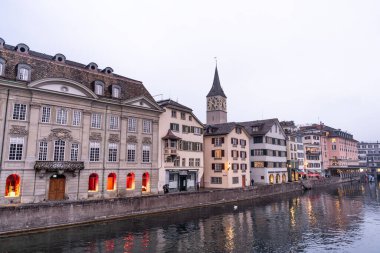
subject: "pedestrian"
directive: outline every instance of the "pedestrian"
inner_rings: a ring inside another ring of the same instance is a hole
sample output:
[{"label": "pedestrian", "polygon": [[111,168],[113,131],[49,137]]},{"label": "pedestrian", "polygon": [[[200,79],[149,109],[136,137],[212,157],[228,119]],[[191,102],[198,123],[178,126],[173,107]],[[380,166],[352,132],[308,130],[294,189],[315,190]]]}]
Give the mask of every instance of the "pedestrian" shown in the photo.
[{"label": "pedestrian", "polygon": [[254,179],[251,179],[251,186],[254,186]]}]

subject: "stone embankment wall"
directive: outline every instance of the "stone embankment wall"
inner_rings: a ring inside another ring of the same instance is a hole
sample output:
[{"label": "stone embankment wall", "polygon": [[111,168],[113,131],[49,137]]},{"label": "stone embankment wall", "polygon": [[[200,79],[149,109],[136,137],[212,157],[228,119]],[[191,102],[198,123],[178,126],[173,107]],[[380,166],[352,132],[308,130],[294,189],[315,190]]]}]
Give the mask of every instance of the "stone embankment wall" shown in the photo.
[{"label": "stone embankment wall", "polygon": [[270,185],[266,185],[253,188],[220,190],[210,190],[194,192],[178,193],[174,193],[162,195],[151,195],[138,197],[77,201],[50,202],[35,204],[25,204],[0,207],[0,236],[5,236],[20,232],[25,232],[56,227],[73,225],[126,217],[136,215],[168,211],[222,203],[268,196],[284,193],[303,190],[301,183],[285,183],[287,184]]}]

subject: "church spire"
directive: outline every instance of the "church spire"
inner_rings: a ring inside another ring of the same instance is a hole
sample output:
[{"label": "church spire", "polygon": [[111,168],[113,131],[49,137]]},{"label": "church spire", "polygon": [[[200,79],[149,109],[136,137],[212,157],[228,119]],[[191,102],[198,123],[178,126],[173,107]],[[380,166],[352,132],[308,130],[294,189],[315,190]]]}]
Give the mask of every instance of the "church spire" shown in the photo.
[{"label": "church spire", "polygon": [[216,65],[214,77],[213,84],[211,89],[206,97],[220,96],[226,98],[227,98],[220,84],[220,82],[218,72],[217,66]]}]

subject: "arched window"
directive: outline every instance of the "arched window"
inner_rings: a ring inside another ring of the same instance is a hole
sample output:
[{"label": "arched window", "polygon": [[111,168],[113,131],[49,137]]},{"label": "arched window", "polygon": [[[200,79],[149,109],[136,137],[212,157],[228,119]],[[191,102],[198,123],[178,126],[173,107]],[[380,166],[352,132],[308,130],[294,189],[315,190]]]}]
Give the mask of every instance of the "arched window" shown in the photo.
[{"label": "arched window", "polygon": [[149,172],[148,174],[147,172],[143,174],[142,179],[142,191],[145,192],[149,192],[150,190],[149,174]]},{"label": "arched window", "polygon": [[280,183],[280,175],[278,174],[276,174],[276,184]]},{"label": "arched window", "polygon": [[133,173],[128,173],[127,177],[126,186],[127,190],[131,190],[135,189],[135,174]]},{"label": "arched window", "polygon": [[108,191],[112,191],[116,190],[116,175],[115,173],[111,173],[108,175],[107,184],[107,189]]},{"label": "arched window", "polygon": [[286,175],[284,173],[282,176],[282,182],[285,183],[286,181]]},{"label": "arched window", "polygon": [[88,190],[89,191],[97,192],[98,190],[98,175],[96,173],[92,173],[89,177],[89,181]]},{"label": "arched window", "polygon": [[269,183],[272,184],[274,183],[274,178],[273,174],[270,174],[269,177]]},{"label": "arched window", "polygon": [[18,197],[20,193],[20,177],[16,174],[12,174],[7,177],[6,182],[5,196],[8,197]]}]

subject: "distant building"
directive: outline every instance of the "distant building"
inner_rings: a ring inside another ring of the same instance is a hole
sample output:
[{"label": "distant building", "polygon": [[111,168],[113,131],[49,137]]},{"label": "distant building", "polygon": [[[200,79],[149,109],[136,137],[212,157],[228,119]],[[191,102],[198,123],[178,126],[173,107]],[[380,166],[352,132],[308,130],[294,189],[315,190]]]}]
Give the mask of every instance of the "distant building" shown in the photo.
[{"label": "distant building", "polygon": [[182,191],[195,190],[200,184],[203,177],[203,167],[204,163],[203,154],[203,125],[197,117],[193,114],[192,109],[172,100],[169,99],[156,102],[165,110],[160,116],[159,125],[159,148],[158,152],[160,173],[159,174],[159,182],[158,187],[161,192],[166,183],[171,191]]},{"label": "distant building", "polygon": [[206,97],[207,99],[207,117],[206,124],[208,125],[224,123],[227,123],[227,98],[221,86],[218,73],[217,67],[216,66],[212,87]]},{"label": "distant building", "polygon": [[357,143],[359,162],[359,166],[364,168],[368,168],[371,172],[375,174],[379,174],[380,172],[380,143],[378,142],[361,142]]}]

